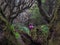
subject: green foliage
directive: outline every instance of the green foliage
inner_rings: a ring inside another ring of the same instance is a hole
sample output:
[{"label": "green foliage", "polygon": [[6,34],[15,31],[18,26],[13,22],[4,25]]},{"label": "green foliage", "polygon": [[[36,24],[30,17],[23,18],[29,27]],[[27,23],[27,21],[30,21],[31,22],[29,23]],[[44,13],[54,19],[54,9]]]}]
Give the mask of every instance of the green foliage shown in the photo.
[{"label": "green foliage", "polygon": [[42,0],[42,3],[45,3],[46,0]]},{"label": "green foliage", "polygon": [[41,15],[39,11],[39,10],[38,6],[35,2],[32,7],[31,6],[30,11],[32,15],[30,18],[34,20],[34,24],[40,25],[41,21]]},{"label": "green foliage", "polygon": [[18,39],[20,35],[17,31],[16,33],[13,25],[11,25],[11,30],[15,36],[16,39]]},{"label": "green foliage", "polygon": [[49,31],[49,29],[47,25],[42,25],[41,28],[44,33],[50,32]]},{"label": "green foliage", "polygon": [[42,35],[43,33],[44,38],[48,38],[47,37],[49,33],[49,29],[47,25],[41,25]]},{"label": "green foliage", "polygon": [[17,40],[20,36],[21,35],[17,32],[15,32],[15,36]]},{"label": "green foliage", "polygon": [[30,30],[27,28],[29,27],[23,26],[20,24],[15,24],[15,28],[17,28],[17,30],[23,31],[29,35],[30,34]]},{"label": "green foliage", "polygon": [[38,6],[36,5],[38,4],[34,4],[33,8],[32,6],[30,10],[30,11],[32,15],[31,18],[35,18],[34,19],[38,17],[38,15],[40,15]]},{"label": "green foliage", "polygon": [[19,30],[22,31],[23,31],[29,35],[30,33],[30,31],[27,27],[23,26],[24,27],[19,27]]}]

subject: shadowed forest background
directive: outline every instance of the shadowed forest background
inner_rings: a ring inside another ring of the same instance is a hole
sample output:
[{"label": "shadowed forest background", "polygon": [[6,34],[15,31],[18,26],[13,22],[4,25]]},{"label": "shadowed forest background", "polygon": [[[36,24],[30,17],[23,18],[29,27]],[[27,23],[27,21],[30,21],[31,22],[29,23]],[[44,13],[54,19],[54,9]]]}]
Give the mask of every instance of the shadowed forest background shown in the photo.
[{"label": "shadowed forest background", "polygon": [[0,45],[60,45],[60,0],[0,0]]}]

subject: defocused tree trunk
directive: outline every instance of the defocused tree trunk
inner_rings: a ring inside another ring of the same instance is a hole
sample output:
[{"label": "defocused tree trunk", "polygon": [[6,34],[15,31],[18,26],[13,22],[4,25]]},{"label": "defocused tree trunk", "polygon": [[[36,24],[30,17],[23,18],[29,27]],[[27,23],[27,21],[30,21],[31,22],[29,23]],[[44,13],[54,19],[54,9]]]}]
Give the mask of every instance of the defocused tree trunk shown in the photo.
[{"label": "defocused tree trunk", "polygon": [[[0,27],[1,27],[1,31],[3,31],[1,34],[3,34],[3,39],[2,39],[3,41],[1,42],[1,45],[18,45],[17,41],[12,31],[11,31],[12,30],[10,26],[11,26],[10,23],[5,18],[3,18],[3,16],[0,15]],[[5,42],[7,42],[5,43]],[[4,39],[4,40],[3,40]],[[5,39],[6,39],[6,40]],[[4,40],[5,40],[5,41]],[[7,41],[6,41],[7,40]],[[4,44],[3,44],[4,43]]]},{"label": "defocused tree trunk", "polygon": [[[59,2],[57,10],[55,10],[56,12],[55,11],[54,16],[51,24],[49,25],[52,25],[50,29],[54,31],[54,34],[52,36],[52,41],[50,41],[54,44],[52,45],[60,45],[60,1],[58,0],[58,4]],[[50,45],[51,45],[51,44],[50,43]]]},{"label": "defocused tree trunk", "polygon": [[[25,10],[30,8],[33,4],[34,0],[0,0],[0,25],[1,31],[3,31],[0,36],[6,37],[4,39],[6,38],[8,41],[7,43],[9,44],[3,44],[3,40],[1,45],[21,45],[20,42],[18,42],[15,36],[16,35],[12,33],[15,32],[11,30],[13,30],[11,27],[11,25],[13,21],[19,14]],[[3,32],[3,36],[2,34]],[[5,39],[5,41],[6,41],[6,40]]]},{"label": "defocused tree trunk", "polygon": [[[50,10],[49,8],[49,12],[49,13],[46,12],[41,5],[41,0],[37,0],[40,13],[44,19],[47,23],[49,27],[51,36],[49,34],[48,36],[50,36],[50,39],[47,39],[50,41],[47,41],[47,45],[50,45],[48,44],[53,45],[60,45],[60,0],[56,0],[55,9],[54,10],[53,14],[51,14],[51,17],[50,14],[52,10],[53,11],[52,9],[50,12]],[[50,6],[51,6],[51,5],[50,4]],[[52,32],[53,32],[53,33],[52,34]],[[48,38],[49,37],[47,37],[47,38]]]}]

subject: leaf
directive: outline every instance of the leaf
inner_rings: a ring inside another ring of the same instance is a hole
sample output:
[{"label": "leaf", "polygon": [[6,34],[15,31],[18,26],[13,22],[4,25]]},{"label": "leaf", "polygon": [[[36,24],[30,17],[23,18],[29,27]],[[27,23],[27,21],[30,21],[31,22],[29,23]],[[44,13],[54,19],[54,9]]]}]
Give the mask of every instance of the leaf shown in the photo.
[{"label": "leaf", "polygon": [[20,36],[21,35],[17,32],[15,32],[15,36],[17,40]]},{"label": "leaf", "polygon": [[15,36],[16,39],[18,39],[20,35],[17,31],[16,33],[13,25],[11,25],[11,30]]},{"label": "leaf", "polygon": [[47,25],[42,25],[41,28],[43,33],[48,33],[49,31],[49,29]]},{"label": "leaf", "polygon": [[24,27],[19,28],[19,30],[23,31],[29,35],[30,34],[30,30],[26,27],[22,26]]},{"label": "leaf", "polygon": [[46,0],[42,0],[42,3],[45,3]]}]

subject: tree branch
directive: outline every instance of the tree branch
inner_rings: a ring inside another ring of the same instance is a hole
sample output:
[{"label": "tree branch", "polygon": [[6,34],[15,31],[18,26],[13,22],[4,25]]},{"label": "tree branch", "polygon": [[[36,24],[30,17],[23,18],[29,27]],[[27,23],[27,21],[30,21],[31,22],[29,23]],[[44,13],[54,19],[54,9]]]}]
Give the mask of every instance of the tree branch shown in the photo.
[{"label": "tree branch", "polygon": [[41,0],[37,0],[40,13],[44,19],[45,20],[46,20],[48,24],[50,20],[50,17],[48,13],[46,12],[42,6]]},{"label": "tree branch", "polygon": [[[23,3],[22,3],[22,6],[21,9],[20,9],[21,4],[19,3],[20,5],[18,5],[18,7],[17,7],[17,12],[15,12],[16,15],[15,16],[12,15],[12,16],[10,16],[11,22],[19,15],[19,13],[23,12],[24,10],[29,9],[33,5],[34,2],[34,0],[31,0],[32,1],[25,5],[25,4],[23,5]],[[24,7],[25,6],[25,7]]]},{"label": "tree branch", "polygon": [[4,15],[2,10],[0,6],[0,13],[6,20],[6,16]]}]

